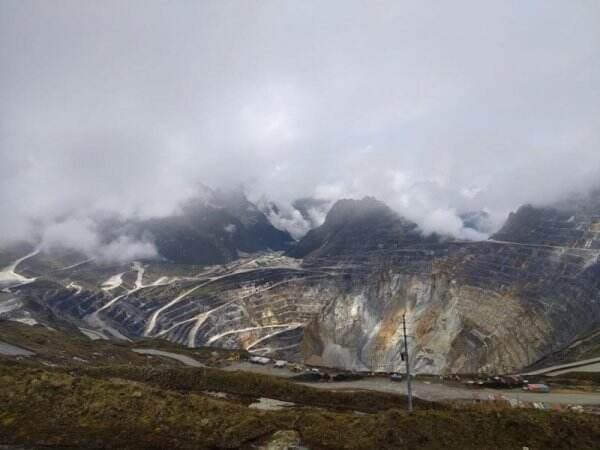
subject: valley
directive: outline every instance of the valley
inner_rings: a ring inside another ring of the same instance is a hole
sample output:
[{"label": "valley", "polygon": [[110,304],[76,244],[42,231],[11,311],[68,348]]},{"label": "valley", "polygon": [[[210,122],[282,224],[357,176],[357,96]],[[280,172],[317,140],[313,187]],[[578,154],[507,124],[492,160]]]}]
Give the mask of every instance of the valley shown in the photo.
[{"label": "valley", "polygon": [[[476,242],[448,240],[437,236],[422,237],[414,227],[376,200],[367,198],[335,204],[323,225],[313,230],[288,252],[267,252],[240,257],[226,264],[198,265],[148,260],[112,265],[67,252],[50,254],[26,247],[3,269],[0,317],[52,326],[53,321],[67,322],[93,338],[131,340],[159,338],[190,347],[209,346],[246,349],[260,355],[323,366],[365,371],[402,372],[400,316],[407,313],[413,369],[421,374],[473,373],[501,374],[521,371],[595,333],[600,327],[600,250],[596,234],[581,233],[567,244],[547,240],[560,225],[549,221],[543,228],[533,227],[531,233],[537,233],[537,243],[510,241],[506,230],[489,240]],[[507,222],[509,231],[516,226],[520,212]]]}]

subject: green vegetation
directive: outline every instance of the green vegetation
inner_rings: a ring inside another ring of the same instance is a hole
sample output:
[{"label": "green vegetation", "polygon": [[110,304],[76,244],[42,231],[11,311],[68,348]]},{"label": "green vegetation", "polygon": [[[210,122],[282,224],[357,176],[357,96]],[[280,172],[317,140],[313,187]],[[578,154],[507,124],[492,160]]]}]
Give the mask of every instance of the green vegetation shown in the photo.
[{"label": "green vegetation", "polygon": [[191,357],[205,364],[219,366],[225,361],[248,359],[248,353],[243,350],[230,350],[204,347],[192,349],[160,339],[147,340],[130,343],[101,340],[91,340],[72,327],[67,330],[52,330],[42,326],[28,326],[16,322],[0,320],[0,341],[12,344],[34,352],[37,356],[33,363],[42,361],[63,366],[99,365],[99,364],[144,366],[145,365],[175,367],[182,366],[177,362],[168,358],[155,357],[149,358],[131,351],[132,348],[151,348],[166,351],[171,351]]},{"label": "green vegetation", "polygon": [[600,389],[600,372],[578,372],[574,371],[555,376],[547,376],[543,377],[544,382],[552,386],[571,387],[575,387],[579,389],[587,387],[591,389]]},{"label": "green vegetation", "polygon": [[[223,392],[242,397],[251,398],[265,397],[295,403],[301,405],[337,410],[356,411],[371,413],[395,408],[402,409],[406,408],[406,397],[402,395],[369,391],[331,391],[305,386],[272,376],[246,372],[228,372],[216,369],[170,368],[111,366],[112,367],[82,368],[70,372],[98,378],[110,379],[121,378],[145,383],[159,388],[181,392],[203,392],[210,391]],[[415,398],[415,407],[425,409],[441,409],[442,405]]]},{"label": "green vegetation", "polygon": [[[0,322],[0,340],[35,351],[36,356],[19,360],[0,357],[0,445],[31,446],[35,448],[182,449],[249,448],[281,430],[293,430],[299,433],[303,445],[311,449],[354,449],[523,448],[596,448],[600,438],[600,415],[526,410],[512,410],[500,404],[471,405],[434,403],[416,399],[416,412],[410,415],[405,412],[405,396],[382,392],[326,390],[294,383],[286,379],[246,372],[228,372],[213,367],[200,369],[184,367],[174,360],[139,355],[130,350],[137,347],[155,348],[187,355],[207,364],[219,366],[231,360],[247,359],[247,352],[208,348],[190,349],[160,340],[123,343],[89,340],[74,330],[52,330],[38,326],[30,327],[11,322]],[[291,402],[294,406],[274,411],[266,411],[249,408],[259,397]],[[588,383],[590,374],[569,374],[569,379]]]},{"label": "green vegetation", "polygon": [[[164,384],[172,384],[174,389],[158,388],[150,373],[150,382],[133,381],[130,377],[135,371],[99,369],[103,378],[76,371],[28,368],[16,363],[0,364],[0,443],[39,446],[130,449],[177,448],[185,449],[240,448],[262,439],[278,430],[298,430],[304,445],[312,449],[461,448],[574,448],[581,449],[594,448],[600,440],[600,418],[592,415],[563,414],[528,410],[481,412],[470,410],[418,410],[411,415],[394,408],[367,415],[333,412],[311,407],[294,408],[280,411],[257,411],[231,401],[219,400],[192,390],[181,390],[189,378],[167,369],[164,374]],[[252,380],[231,374],[218,387],[238,392],[248,388],[241,385]],[[261,377],[253,386],[265,389],[272,377]],[[272,392],[277,392],[284,384],[272,387]],[[181,370],[191,377],[195,370]],[[304,388],[309,396],[311,388]]]}]

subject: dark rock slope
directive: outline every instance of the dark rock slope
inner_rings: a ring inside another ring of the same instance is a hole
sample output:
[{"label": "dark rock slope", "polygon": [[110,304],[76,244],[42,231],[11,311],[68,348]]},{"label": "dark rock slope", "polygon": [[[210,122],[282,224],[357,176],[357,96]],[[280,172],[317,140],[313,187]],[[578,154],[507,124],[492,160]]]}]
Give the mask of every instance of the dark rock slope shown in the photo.
[{"label": "dark rock slope", "polygon": [[411,359],[419,372],[508,372],[520,369],[600,328],[600,269],[596,230],[600,225],[590,202],[567,215],[558,208],[537,209],[532,207],[522,208],[510,218],[506,226],[490,241],[467,243],[429,241],[418,236],[416,230],[406,227],[382,206],[370,201],[367,207],[352,208],[353,203],[347,202],[334,206],[324,225],[302,240],[294,251],[305,257],[304,267],[339,263],[340,248],[352,248],[352,261],[345,267],[350,284],[323,309],[307,328],[304,343],[304,356],[317,363],[366,369],[395,370],[403,368],[400,361],[402,313],[407,313],[412,349]]},{"label": "dark rock slope", "polygon": [[371,197],[366,197],[361,200],[355,200],[347,199],[336,202],[329,212],[323,225],[310,231],[297,245],[288,252],[289,256],[300,258],[309,256],[313,258],[322,257],[337,257],[350,256],[367,252],[433,242],[438,241],[436,237],[425,238],[419,231],[416,224],[405,220],[383,203]]},{"label": "dark rock slope", "polygon": [[293,242],[292,238],[287,232],[276,229],[259,209],[247,199],[241,190],[226,192],[214,191],[204,187],[203,195],[183,205],[179,213],[166,217],[125,224],[120,231],[138,238],[148,238],[154,242],[161,257],[169,261],[184,264],[220,264],[236,260],[242,253],[252,253],[260,251],[278,251],[288,249]]},{"label": "dark rock slope", "polygon": [[573,197],[552,206],[537,207],[526,205],[518,209],[515,213],[511,213],[505,225],[494,235],[493,239],[513,242],[596,249],[600,249],[600,191],[595,191],[589,194]]}]

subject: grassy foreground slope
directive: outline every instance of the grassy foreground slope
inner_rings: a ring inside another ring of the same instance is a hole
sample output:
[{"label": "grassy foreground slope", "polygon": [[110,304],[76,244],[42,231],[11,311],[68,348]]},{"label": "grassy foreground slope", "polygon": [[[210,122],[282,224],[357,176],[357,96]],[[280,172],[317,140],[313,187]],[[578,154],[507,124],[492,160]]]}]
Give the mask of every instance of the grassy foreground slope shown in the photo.
[{"label": "grassy foreground slope", "polygon": [[[359,403],[334,393],[326,393],[269,377],[246,374],[228,374],[222,383],[218,383],[219,371],[209,372],[197,369],[174,369],[136,370],[131,368],[43,369],[5,361],[0,367],[0,444],[87,448],[142,449],[188,448],[192,449],[245,448],[279,430],[298,430],[304,445],[311,449],[472,448],[596,448],[600,438],[600,417],[586,414],[566,414],[528,410],[484,411],[453,409],[428,409],[424,404],[411,416],[396,408],[392,403],[380,403],[378,408],[361,408],[378,412],[357,414],[351,411]],[[348,408],[345,412],[306,406],[277,411],[259,411],[245,406],[248,402],[238,397],[218,400],[205,392],[215,388],[222,393],[240,394],[256,389],[258,394],[275,394],[289,387],[288,399],[295,398],[301,391],[309,397],[304,405],[312,404],[311,395],[318,395],[338,408]]]},{"label": "grassy foreground slope", "polygon": [[196,348],[189,348],[160,339],[153,339],[130,342],[99,340],[91,340],[73,327],[65,329],[50,329],[40,325],[30,326],[7,320],[0,320],[0,341],[18,346],[36,354],[29,362],[35,365],[82,366],[86,367],[102,365],[127,365],[139,367],[148,365],[164,367],[180,367],[182,364],[171,359],[155,357],[151,358],[135,353],[132,349],[139,348],[154,349],[173,352],[190,357],[201,363],[212,366],[218,366],[229,360],[247,359],[249,355],[245,350],[232,350],[202,347]]},{"label": "grassy foreground slope", "polygon": [[[74,330],[53,330],[0,321],[0,341],[15,345],[34,353],[29,357],[0,357],[0,447],[7,445],[31,448],[182,449],[254,448],[279,430],[293,430],[299,433],[303,446],[312,449],[356,449],[517,448],[596,448],[600,438],[600,416],[542,411],[481,408],[434,403],[417,399],[415,413],[405,414],[406,398],[396,394],[367,391],[331,391],[300,385],[284,379],[255,373],[223,371],[217,368],[232,360],[247,359],[247,353],[206,348],[189,349],[159,340],[130,343],[91,341]],[[172,359],[139,355],[132,350],[140,347],[159,349],[189,356],[211,367],[191,369]],[[261,398],[290,402],[293,406],[278,410],[259,410],[249,407]]]}]

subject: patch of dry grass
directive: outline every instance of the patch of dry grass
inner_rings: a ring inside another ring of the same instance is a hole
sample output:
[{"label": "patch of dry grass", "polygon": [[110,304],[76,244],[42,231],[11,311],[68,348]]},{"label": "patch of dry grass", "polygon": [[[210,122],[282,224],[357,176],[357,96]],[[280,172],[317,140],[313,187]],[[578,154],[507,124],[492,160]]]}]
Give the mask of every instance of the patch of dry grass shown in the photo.
[{"label": "patch of dry grass", "polygon": [[[207,380],[195,386],[188,377],[199,371],[181,369],[182,375],[169,369],[159,376],[152,372],[141,377],[134,372],[116,368],[91,375],[91,371],[59,369],[51,370],[27,367],[15,363],[0,365],[0,444],[89,448],[134,449],[176,449],[243,448],[277,430],[298,430],[304,445],[312,449],[376,449],[523,448],[563,448],[592,449],[600,442],[600,417],[586,414],[567,414],[527,410],[478,411],[466,409],[420,409],[412,414],[393,408],[365,415],[329,411],[321,408],[305,407],[279,411],[257,411],[241,405],[208,397],[195,390]],[[218,382],[219,370],[206,376],[214,387],[222,390],[267,389],[264,385],[277,380],[270,377],[243,378],[235,375]],[[328,400],[351,409],[355,404],[347,397],[324,397]],[[285,382],[268,389],[276,394],[281,389],[290,389],[290,384]],[[311,388],[297,386],[308,391],[298,391],[310,395]],[[245,389],[239,383],[250,383]]]}]

